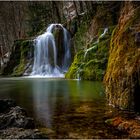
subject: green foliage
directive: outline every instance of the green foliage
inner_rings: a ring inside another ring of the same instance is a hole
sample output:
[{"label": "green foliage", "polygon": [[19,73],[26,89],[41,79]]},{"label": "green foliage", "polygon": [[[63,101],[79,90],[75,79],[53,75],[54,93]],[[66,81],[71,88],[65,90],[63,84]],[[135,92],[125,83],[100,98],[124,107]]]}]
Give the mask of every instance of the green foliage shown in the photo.
[{"label": "green foliage", "polygon": [[126,12],[128,7],[124,7],[123,12],[120,18],[121,19],[112,34],[110,44],[110,54],[107,68],[106,73],[104,78],[104,82],[106,87],[106,94],[109,102],[115,106],[116,106],[122,109],[134,109],[134,107],[138,109],[138,110],[139,112],[139,107],[137,108],[137,104],[139,104],[139,102],[135,101],[136,99],[140,97],[137,95],[139,90],[139,78],[140,64],[139,57],[140,59],[139,45],[139,41],[137,44],[136,39],[136,34],[139,33],[138,24],[140,20],[139,12],[139,8],[134,10],[131,6],[133,5],[129,5],[129,12],[130,13]]},{"label": "green foliage", "polygon": [[75,55],[74,60],[70,68],[69,67],[69,71],[66,73],[65,77],[69,79],[76,79],[77,77],[77,72],[78,68],[84,63],[82,61],[84,57],[84,51],[82,50],[80,51]]},{"label": "green foliage", "polygon": [[96,80],[101,81],[103,78],[105,70],[104,65],[105,64],[103,60],[100,60],[95,59],[91,60],[87,63],[83,69],[83,71],[82,71],[80,76],[81,76],[82,79],[87,80]]},{"label": "green foliage", "polygon": [[75,35],[74,38],[74,45],[76,46],[76,50],[78,51],[83,48],[84,48],[85,45],[86,47],[86,35],[89,25],[89,21],[87,18],[80,26],[78,29],[78,30]]},{"label": "green foliage", "polygon": [[[74,58],[74,61],[69,69],[69,70],[66,74],[66,78],[71,79],[71,78],[74,79],[79,77],[84,80],[99,80],[99,81],[103,80],[103,77],[105,73],[106,67],[108,60],[109,47],[110,43],[111,32],[113,31],[114,27],[110,27],[108,31],[104,37],[100,38],[98,43],[96,44],[95,42],[91,42],[91,44],[89,44],[89,48],[86,51],[82,50],[78,52]],[[100,35],[103,33],[103,29],[100,29],[98,34]]]}]

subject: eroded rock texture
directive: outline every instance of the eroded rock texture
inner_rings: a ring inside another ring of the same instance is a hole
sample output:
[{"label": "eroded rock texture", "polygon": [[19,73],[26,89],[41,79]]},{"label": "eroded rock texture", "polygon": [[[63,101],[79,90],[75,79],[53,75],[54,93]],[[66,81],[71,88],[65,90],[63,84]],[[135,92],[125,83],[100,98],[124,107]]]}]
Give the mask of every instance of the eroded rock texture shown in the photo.
[{"label": "eroded rock texture", "polygon": [[16,105],[14,101],[9,99],[4,99],[6,100],[0,100],[0,107],[1,105],[0,114],[0,138],[13,139],[18,139],[23,138],[21,139],[28,138],[47,138],[46,134],[42,133],[37,129],[35,129],[35,123],[33,119],[27,116],[27,115],[26,111],[22,108]]},{"label": "eroded rock texture", "polygon": [[140,98],[140,73],[139,75],[140,69],[140,45],[139,41],[140,23],[140,14],[139,16],[140,7],[139,3],[127,2],[126,2],[123,8],[122,8],[118,24],[114,30],[112,36],[110,44],[110,52],[106,74],[104,78],[104,82],[106,87],[106,92],[107,98],[110,104],[111,104],[122,109],[127,109],[131,110],[132,109],[136,111],[140,112],[139,100]]}]

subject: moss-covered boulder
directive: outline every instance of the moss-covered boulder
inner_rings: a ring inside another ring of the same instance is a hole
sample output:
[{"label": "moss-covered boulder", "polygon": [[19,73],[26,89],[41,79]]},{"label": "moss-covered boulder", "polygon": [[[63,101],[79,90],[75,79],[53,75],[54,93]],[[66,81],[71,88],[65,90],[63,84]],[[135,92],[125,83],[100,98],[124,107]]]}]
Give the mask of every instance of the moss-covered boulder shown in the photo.
[{"label": "moss-covered boulder", "polygon": [[110,54],[107,68],[105,78],[104,76],[104,81],[106,88],[106,93],[109,103],[113,105],[122,109],[127,109],[131,110],[132,109],[140,112],[139,99],[140,101],[140,47],[140,34],[139,36],[140,28],[140,16],[139,12],[140,8],[139,4],[136,5],[132,2],[126,2],[124,7],[122,10],[118,25],[117,26],[113,32],[110,45]]},{"label": "moss-covered boulder", "polygon": [[69,69],[65,76],[67,79],[74,79],[78,78],[78,73],[77,73],[79,69],[82,65],[84,65],[83,61],[84,57],[84,51],[82,50],[80,51],[75,55],[74,60]]},{"label": "moss-covered boulder", "polygon": [[79,51],[76,55],[72,64],[65,76],[66,78],[70,79],[74,79],[79,78],[85,80],[97,80],[101,81],[102,80],[105,73],[105,71],[108,59],[109,46],[111,34],[113,29],[114,29],[114,26],[110,27],[109,26],[108,30],[104,36],[100,36],[103,34],[104,30],[105,29],[100,29],[99,32],[98,36],[99,36],[97,40],[92,42],[91,43],[87,45],[88,49]]},{"label": "moss-covered boulder", "polygon": [[31,62],[32,62],[33,54],[33,41],[31,40],[16,40],[14,43],[13,48],[12,46],[12,51],[9,62],[8,62],[6,67],[4,69],[2,73],[2,75],[17,76],[22,76],[30,66]]}]

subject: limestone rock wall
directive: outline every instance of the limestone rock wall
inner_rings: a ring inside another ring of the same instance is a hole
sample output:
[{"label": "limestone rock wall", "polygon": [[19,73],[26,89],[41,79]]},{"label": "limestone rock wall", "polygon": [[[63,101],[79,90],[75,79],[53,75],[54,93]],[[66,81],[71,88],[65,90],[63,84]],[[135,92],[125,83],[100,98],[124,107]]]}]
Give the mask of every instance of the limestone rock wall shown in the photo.
[{"label": "limestone rock wall", "polygon": [[111,38],[110,47],[110,52],[109,57],[108,64],[105,77],[104,76],[104,81],[105,85],[107,98],[109,103],[116,107],[118,107],[122,109],[127,109],[131,110],[140,111],[139,101],[140,97],[140,44],[140,14],[139,16],[140,7],[139,3],[127,2],[126,1],[121,11],[120,17],[118,23],[118,24],[114,30]]}]

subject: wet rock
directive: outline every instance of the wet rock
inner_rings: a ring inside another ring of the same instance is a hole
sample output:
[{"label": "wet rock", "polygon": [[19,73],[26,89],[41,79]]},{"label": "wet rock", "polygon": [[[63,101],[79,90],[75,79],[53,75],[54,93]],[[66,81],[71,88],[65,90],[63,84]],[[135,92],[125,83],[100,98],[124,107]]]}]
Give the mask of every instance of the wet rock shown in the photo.
[{"label": "wet rock", "polygon": [[36,139],[45,138],[49,138],[44,134],[39,131],[40,130],[34,129],[35,130],[29,129],[25,129],[19,128],[13,127],[15,128],[9,128],[4,130],[0,130],[0,137],[6,139],[4,138],[9,139]]},{"label": "wet rock", "polygon": [[41,132],[37,129],[35,129],[35,124],[33,119],[27,116],[27,115],[26,111],[22,108],[16,105],[14,101],[9,99],[3,99],[5,100],[0,100],[0,138],[9,139],[20,139],[43,138],[48,138],[46,133],[43,133]]},{"label": "wet rock", "polygon": [[108,119],[104,122],[107,123],[109,125],[118,126],[122,121],[123,120],[119,117],[116,117],[112,119]]},{"label": "wet rock", "polygon": [[28,68],[26,65],[26,64],[30,65],[28,63],[32,62],[34,49],[33,44],[34,46],[33,41],[33,39],[29,40],[31,39],[18,39],[20,40],[15,40],[13,45],[12,50],[9,61],[7,63],[5,67],[3,68],[2,75],[18,76],[22,76]]},{"label": "wet rock", "polygon": [[[135,35],[135,41],[138,45],[140,43],[140,32],[137,32]],[[138,46],[138,47],[139,47],[140,46]]]},{"label": "wet rock", "polygon": [[116,118],[109,119],[104,122],[109,125],[114,127],[120,131],[125,132],[127,132],[129,134],[130,138],[140,138],[140,124],[137,120],[133,119],[127,120],[123,118],[119,117],[114,117]]},{"label": "wet rock", "polygon": [[31,74],[32,70],[32,63],[33,63],[31,58],[31,61],[28,62],[25,67],[25,73],[24,71],[23,76],[29,76]]},{"label": "wet rock", "polygon": [[8,127],[12,127],[27,128],[34,128],[35,124],[34,126],[34,122],[33,119],[26,116],[26,111],[18,106],[14,107],[12,107],[10,111],[7,113],[0,115],[0,129],[4,129]]},{"label": "wet rock", "polygon": [[140,96],[139,92],[140,90],[140,77],[139,73],[140,69],[140,44],[139,46],[140,40],[139,24],[140,22],[139,9],[134,6],[132,2],[126,2],[124,6],[120,15],[119,21],[111,37],[110,46],[111,50],[109,55],[108,64],[104,78],[105,90],[108,103],[118,108],[118,107],[122,110],[126,110],[140,112],[139,102]]},{"label": "wet rock", "polygon": [[131,138],[137,138],[135,139],[140,138],[140,128],[136,128],[138,129],[133,129],[131,134]]},{"label": "wet rock", "polygon": [[0,99],[0,113],[2,113],[8,111],[10,108],[15,106],[16,105],[14,101],[10,99],[2,99],[4,100]]}]

